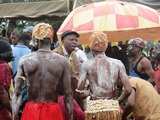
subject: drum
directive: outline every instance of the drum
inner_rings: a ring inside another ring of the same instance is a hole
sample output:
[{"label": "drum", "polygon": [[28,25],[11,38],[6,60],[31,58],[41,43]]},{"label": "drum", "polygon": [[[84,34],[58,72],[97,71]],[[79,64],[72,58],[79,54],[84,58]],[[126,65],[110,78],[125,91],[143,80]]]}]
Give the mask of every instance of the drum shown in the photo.
[{"label": "drum", "polygon": [[122,114],[121,114],[119,105],[118,101],[114,100],[109,100],[103,99],[105,100],[91,100],[87,101],[87,105],[85,113],[85,120],[121,120],[122,118]]}]

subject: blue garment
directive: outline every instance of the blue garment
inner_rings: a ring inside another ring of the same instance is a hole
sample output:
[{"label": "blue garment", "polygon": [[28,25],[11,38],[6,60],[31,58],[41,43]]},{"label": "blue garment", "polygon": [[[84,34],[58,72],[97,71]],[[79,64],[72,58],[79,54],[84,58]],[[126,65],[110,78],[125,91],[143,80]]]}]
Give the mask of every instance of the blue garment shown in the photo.
[{"label": "blue garment", "polygon": [[135,77],[139,77],[139,75],[135,72],[134,67],[133,65],[132,68],[129,72],[129,76]]},{"label": "blue garment", "polygon": [[129,70],[129,75],[134,77],[138,77],[144,79],[144,80],[148,80],[149,78],[148,74],[140,72],[137,70],[137,67],[139,63],[144,57],[142,56],[135,65],[132,65],[132,67],[130,71]]},{"label": "blue garment", "polygon": [[14,58],[14,62],[13,60],[12,65],[13,75],[15,75],[17,71],[17,69],[19,62],[20,58],[24,56],[25,55],[29,54],[31,51],[27,46],[20,44],[13,46],[12,44],[12,47],[11,45]]}]

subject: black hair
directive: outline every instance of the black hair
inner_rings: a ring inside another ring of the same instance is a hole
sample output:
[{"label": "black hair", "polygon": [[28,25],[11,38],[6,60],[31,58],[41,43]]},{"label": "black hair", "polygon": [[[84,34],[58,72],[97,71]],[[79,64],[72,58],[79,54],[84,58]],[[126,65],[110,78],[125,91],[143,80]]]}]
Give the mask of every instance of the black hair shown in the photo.
[{"label": "black hair", "polygon": [[22,34],[21,34],[19,38],[21,40],[19,41],[24,41],[31,40],[31,36],[25,33],[24,33]]},{"label": "black hair", "polygon": [[26,33],[22,33],[24,34],[21,34],[19,38],[19,42],[24,44],[24,45],[28,46],[29,41],[31,40],[31,36]]},{"label": "black hair", "polygon": [[9,43],[2,38],[0,40],[0,60],[5,60],[3,61],[9,62],[13,60],[13,55],[11,47]]}]

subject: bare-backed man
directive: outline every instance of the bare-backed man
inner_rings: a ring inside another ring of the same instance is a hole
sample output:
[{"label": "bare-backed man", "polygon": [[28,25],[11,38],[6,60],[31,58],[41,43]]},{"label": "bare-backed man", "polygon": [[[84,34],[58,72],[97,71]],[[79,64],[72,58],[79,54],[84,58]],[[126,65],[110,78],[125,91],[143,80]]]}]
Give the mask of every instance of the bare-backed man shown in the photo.
[{"label": "bare-backed man", "polygon": [[84,89],[85,82],[88,78],[89,82],[90,89],[89,93],[90,97],[92,100],[103,99],[117,99],[119,94],[120,89],[124,86],[126,98],[130,93],[131,91],[131,87],[128,80],[128,76],[126,74],[125,68],[121,61],[108,57],[105,55],[105,51],[107,47],[108,41],[107,36],[102,32],[96,32],[92,34],[90,38],[91,43],[90,48],[92,51],[94,57],[95,58],[91,59],[83,64],[82,69],[79,85],[77,92],[79,92],[81,96],[82,95],[87,95],[87,93]]},{"label": "bare-backed man", "polygon": [[[18,104],[19,99],[18,99],[21,95],[21,90],[24,83],[26,82],[28,87],[28,101],[26,104],[22,114],[22,120],[40,120],[38,119],[45,120],[63,120],[63,115],[59,105],[57,102],[58,97],[59,93],[58,92],[57,93],[59,84],[63,83],[64,89],[65,98],[65,102],[66,108],[68,112],[69,120],[72,120],[72,96],[71,85],[70,74],[68,66],[67,61],[63,56],[57,54],[50,51],[50,44],[53,37],[53,31],[52,27],[48,24],[44,23],[39,23],[34,27],[32,35],[34,41],[38,46],[38,51],[32,53],[22,58],[20,62],[16,77],[15,90],[15,95],[13,100]],[[17,115],[17,110],[14,110],[15,116]]]}]

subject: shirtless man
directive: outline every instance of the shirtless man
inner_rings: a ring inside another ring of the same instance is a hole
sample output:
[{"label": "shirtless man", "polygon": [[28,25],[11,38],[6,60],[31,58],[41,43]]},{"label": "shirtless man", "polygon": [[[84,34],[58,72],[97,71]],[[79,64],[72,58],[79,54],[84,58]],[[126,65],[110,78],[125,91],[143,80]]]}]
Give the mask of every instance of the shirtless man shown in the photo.
[{"label": "shirtless man", "polygon": [[[79,34],[77,32],[73,31],[66,31],[62,34],[61,38],[61,42],[60,46],[55,49],[54,48],[54,52],[58,53],[58,54],[62,55],[68,59],[69,67],[70,67],[71,77],[71,83],[73,94],[73,96],[75,100],[73,102],[74,119],[79,120],[84,120],[84,112],[81,110],[80,105],[82,108],[83,104],[82,99],[79,98],[76,93],[75,90],[77,87],[81,65],[81,64],[84,60],[85,56],[86,57],[84,53],[83,59],[79,53],[78,54],[79,50],[77,47],[78,45]],[[60,97],[59,103],[63,106],[63,97]],[[61,108],[64,109],[64,113],[66,112],[65,108]],[[64,120],[70,120],[68,119],[64,118],[66,119]],[[81,52],[83,52],[82,50]],[[63,93],[62,94],[63,96]]]},{"label": "shirtless man", "polygon": [[78,87],[78,89],[76,90],[79,94],[83,96],[85,94],[86,96],[86,91],[82,89],[84,89],[85,80],[87,79],[89,80],[90,92],[89,94],[92,100],[99,99],[117,99],[119,93],[117,92],[119,91],[118,88],[122,88],[123,85],[124,87],[126,97],[130,94],[131,90],[131,87],[129,83],[128,78],[126,74],[125,68],[121,61],[107,57],[105,54],[105,51],[107,47],[108,41],[106,35],[102,32],[96,32],[92,34],[90,38],[91,42],[90,49],[91,49],[94,56],[94,58],[84,63],[82,67],[82,72],[80,77],[80,81]]},{"label": "shirtless man", "polygon": [[128,49],[129,65],[129,75],[135,77],[139,77],[143,79],[148,80],[151,82],[153,81],[154,77],[154,69],[153,71],[152,66],[150,60],[144,56],[143,57],[142,51],[145,46],[144,41],[140,38],[135,38],[130,40],[129,40],[128,44],[128,48],[126,49]]},{"label": "shirtless man", "polygon": [[[57,102],[58,97],[59,93],[56,91],[58,91],[58,87],[61,82],[63,83],[65,99],[65,103],[69,118],[69,120],[72,120],[73,115],[72,110],[72,97],[71,84],[69,68],[67,62],[67,61],[64,57],[50,51],[50,44],[53,37],[53,31],[52,27],[48,24],[44,23],[39,23],[34,27],[32,35],[33,39],[33,40],[37,41],[38,49],[39,50],[28,55],[23,57],[20,62],[15,81],[16,81],[15,86],[14,100],[17,104],[19,99],[21,91],[22,86],[26,81],[28,88],[28,93],[29,99],[25,106],[25,107],[22,114],[22,120],[40,120],[38,119],[45,120],[63,120],[62,110],[61,112],[60,106]],[[18,110],[14,110],[14,113],[16,117]]]}]

